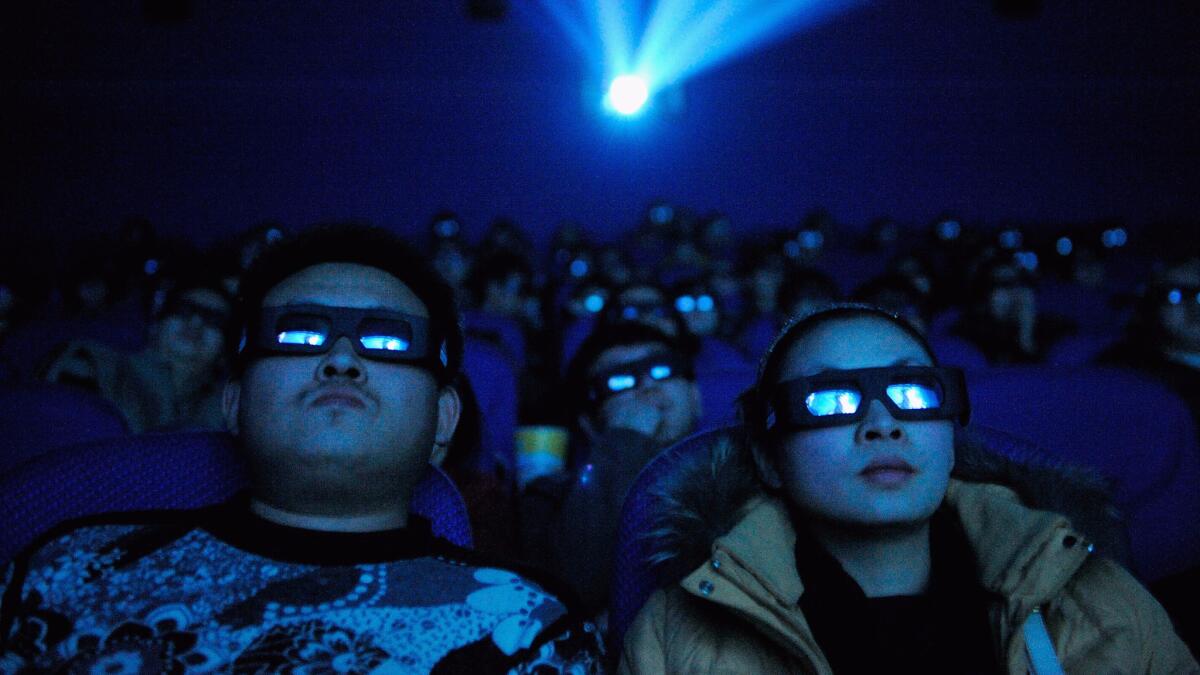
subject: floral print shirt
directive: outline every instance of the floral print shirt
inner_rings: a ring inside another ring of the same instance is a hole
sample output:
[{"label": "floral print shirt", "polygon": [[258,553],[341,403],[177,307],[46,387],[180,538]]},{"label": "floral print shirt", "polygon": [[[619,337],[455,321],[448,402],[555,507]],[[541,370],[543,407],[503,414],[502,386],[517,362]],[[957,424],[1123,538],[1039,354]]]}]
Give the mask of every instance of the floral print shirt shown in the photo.
[{"label": "floral print shirt", "polygon": [[8,567],[0,581],[0,672],[143,673],[223,672],[246,673],[401,673],[450,672],[495,673],[599,673],[603,653],[597,627],[578,618],[548,586],[432,536],[427,522],[413,515],[406,529],[372,533],[338,533],[303,530],[270,523],[233,503],[207,509],[91,519],[56,529]]}]

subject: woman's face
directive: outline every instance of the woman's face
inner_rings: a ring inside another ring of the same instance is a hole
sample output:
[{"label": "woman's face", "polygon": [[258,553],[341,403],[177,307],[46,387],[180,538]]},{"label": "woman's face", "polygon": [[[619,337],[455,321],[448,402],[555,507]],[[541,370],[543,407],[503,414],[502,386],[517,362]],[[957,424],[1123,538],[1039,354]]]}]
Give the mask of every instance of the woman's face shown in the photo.
[{"label": "woman's face", "polygon": [[[894,419],[882,402],[871,400],[865,417],[847,425],[791,433],[781,441],[776,465],[786,496],[805,513],[835,525],[858,527],[880,527],[916,525],[928,519],[942,502],[954,462],[952,421],[902,421]],[[921,346],[900,328],[881,318],[865,317],[832,321],[820,326],[793,345],[783,363],[780,382],[825,371],[907,365],[926,366],[933,365]]]}]

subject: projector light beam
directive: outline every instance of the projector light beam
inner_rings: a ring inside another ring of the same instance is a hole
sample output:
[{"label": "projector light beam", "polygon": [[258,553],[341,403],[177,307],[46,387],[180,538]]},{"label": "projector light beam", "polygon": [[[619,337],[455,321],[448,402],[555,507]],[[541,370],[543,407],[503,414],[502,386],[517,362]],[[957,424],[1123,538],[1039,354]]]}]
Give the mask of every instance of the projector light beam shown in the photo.
[{"label": "projector light beam", "polygon": [[[816,24],[836,13],[866,2],[862,0],[649,0],[644,26],[637,11],[639,3],[623,0],[541,0],[540,5],[593,66],[596,74],[612,84],[604,97],[607,107],[626,115],[625,108],[635,112],[659,91],[742,54]],[[631,102],[640,98],[644,86],[646,99],[635,105]],[[640,78],[641,84],[634,88],[633,80],[625,78]],[[587,35],[588,28],[595,30],[595,35]]]}]

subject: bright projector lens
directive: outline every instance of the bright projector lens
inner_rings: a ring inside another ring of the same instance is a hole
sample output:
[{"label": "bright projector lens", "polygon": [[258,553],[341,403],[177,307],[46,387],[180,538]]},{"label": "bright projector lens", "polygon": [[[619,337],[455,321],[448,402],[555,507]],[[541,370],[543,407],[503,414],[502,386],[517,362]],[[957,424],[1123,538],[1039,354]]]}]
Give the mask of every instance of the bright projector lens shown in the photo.
[{"label": "bright projector lens", "polygon": [[609,104],[619,113],[625,115],[632,115],[642,108],[648,99],[649,95],[648,85],[643,78],[633,75],[624,75],[615,78],[609,88],[608,97]]}]

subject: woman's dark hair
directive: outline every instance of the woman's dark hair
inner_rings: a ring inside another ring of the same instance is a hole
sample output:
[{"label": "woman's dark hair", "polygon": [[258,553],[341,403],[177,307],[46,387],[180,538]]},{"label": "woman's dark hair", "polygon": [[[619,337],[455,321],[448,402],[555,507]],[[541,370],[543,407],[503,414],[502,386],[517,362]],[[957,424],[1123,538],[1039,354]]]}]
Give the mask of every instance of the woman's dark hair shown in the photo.
[{"label": "woman's dark hair", "polygon": [[[442,387],[451,384],[462,365],[463,335],[453,290],[431,265],[428,258],[404,240],[381,228],[351,223],[335,223],[316,226],[275,244],[264,251],[247,271],[239,287],[239,317],[244,331],[246,322],[261,311],[263,300],[270,290],[290,276],[315,265],[330,263],[351,263],[379,269],[393,276],[410,289],[425,306],[434,337],[444,343],[445,367],[433,373]],[[239,358],[236,367],[239,372],[245,365]]]},{"label": "woman's dark hair", "polygon": [[893,324],[912,338],[930,358],[932,364],[937,365],[937,359],[927,340],[906,321],[887,310],[871,305],[852,303],[837,303],[797,318],[788,324],[775,339],[761,361],[755,383],[738,398],[738,406],[742,425],[751,442],[758,443],[768,442],[768,401],[775,388],[780,384],[780,373],[784,361],[795,344],[821,326],[831,322],[863,318],[875,318]]}]

